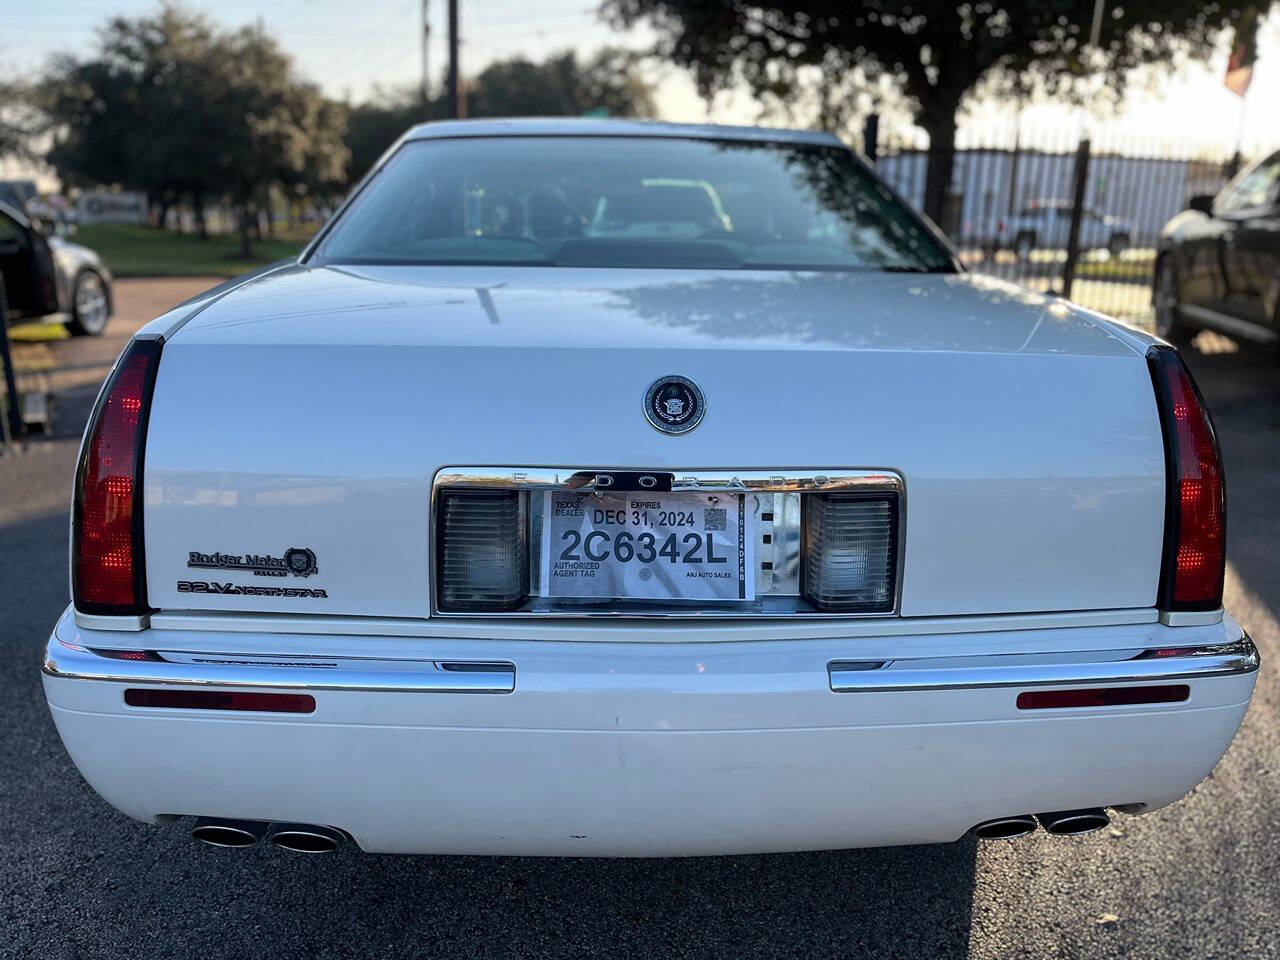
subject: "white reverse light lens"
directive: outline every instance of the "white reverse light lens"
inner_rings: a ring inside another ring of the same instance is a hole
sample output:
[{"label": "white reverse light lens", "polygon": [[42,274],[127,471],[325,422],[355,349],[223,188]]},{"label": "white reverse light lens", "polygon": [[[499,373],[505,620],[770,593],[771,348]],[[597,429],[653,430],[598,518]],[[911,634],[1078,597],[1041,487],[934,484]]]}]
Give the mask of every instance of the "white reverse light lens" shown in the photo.
[{"label": "white reverse light lens", "polygon": [[824,495],[813,494],[804,498],[803,593],[816,608],[837,612],[888,612],[893,609],[894,573],[896,550],[896,498],[838,494]]},{"label": "white reverse light lens", "polygon": [[524,497],[518,492],[448,492],[443,495],[439,520],[440,608],[444,610],[508,610],[520,606],[527,597],[528,571],[527,523]]}]

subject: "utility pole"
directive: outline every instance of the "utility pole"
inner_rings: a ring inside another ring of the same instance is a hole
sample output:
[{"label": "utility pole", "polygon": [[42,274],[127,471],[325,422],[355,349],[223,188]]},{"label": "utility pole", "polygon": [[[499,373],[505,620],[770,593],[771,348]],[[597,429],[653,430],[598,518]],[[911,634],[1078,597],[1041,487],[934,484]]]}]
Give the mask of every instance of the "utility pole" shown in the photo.
[{"label": "utility pole", "polygon": [[[420,97],[425,111],[430,92],[429,63],[430,22],[429,15],[429,0],[422,0],[421,76]],[[425,120],[431,117],[424,117]]]},{"label": "utility pole", "polygon": [[448,0],[448,36],[449,54],[447,80],[447,100],[448,116],[452,119],[462,118],[465,114],[462,102],[460,83],[459,56],[459,19],[458,0]]},{"label": "utility pole", "polygon": [[[1079,142],[1074,167],[1072,206],[1066,261],[1064,265],[1062,284],[1062,297],[1071,299],[1079,253],[1079,236],[1086,194],[1086,189],[1091,151],[1091,141],[1087,132]],[[1106,0],[1096,0],[1090,31],[1090,47],[1095,53],[1099,50],[1101,26]]]},{"label": "utility pole", "polygon": [[1105,5],[1105,0],[1096,0],[1095,6],[1091,23],[1090,40],[1090,44],[1095,50],[1099,47],[1101,26]]}]

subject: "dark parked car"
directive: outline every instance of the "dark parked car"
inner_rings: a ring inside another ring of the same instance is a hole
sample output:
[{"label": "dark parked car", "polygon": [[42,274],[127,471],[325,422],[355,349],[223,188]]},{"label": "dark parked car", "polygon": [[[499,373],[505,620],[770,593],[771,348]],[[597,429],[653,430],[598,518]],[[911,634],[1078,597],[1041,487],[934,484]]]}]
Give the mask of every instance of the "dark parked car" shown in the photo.
[{"label": "dark parked car", "polygon": [[1186,339],[1202,328],[1212,328],[1228,334],[1272,345],[1280,343],[1280,151],[1244,169],[1217,195],[1192,197],[1191,209],[1176,216],[1163,229],[1158,249],[1153,297],[1157,334],[1170,340]]},{"label": "dark parked car", "polygon": [[112,311],[111,276],[98,254],[86,247],[72,242],[55,231],[47,235],[32,221],[12,191],[0,189],[0,275],[3,279],[7,304],[6,318],[8,322],[37,320],[65,324],[73,334],[101,335]]}]

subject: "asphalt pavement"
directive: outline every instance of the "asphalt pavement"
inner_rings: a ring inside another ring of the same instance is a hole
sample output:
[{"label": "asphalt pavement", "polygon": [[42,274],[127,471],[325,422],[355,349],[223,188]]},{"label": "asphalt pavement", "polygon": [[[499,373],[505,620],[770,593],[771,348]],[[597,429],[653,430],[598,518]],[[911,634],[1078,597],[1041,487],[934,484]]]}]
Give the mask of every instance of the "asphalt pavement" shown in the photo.
[{"label": "asphalt pavement", "polygon": [[0,955],[9,958],[577,957],[1280,957],[1280,607],[1280,361],[1220,337],[1203,336],[1187,354],[1216,415],[1224,446],[1229,494],[1228,606],[1253,634],[1265,658],[1253,704],[1227,759],[1187,799],[1145,817],[1116,816],[1111,828],[1082,838],[1053,838],[1041,832],[1023,840],[808,854],[669,860],[564,860],[374,856],[348,849],[323,857],[292,854],[263,845],[246,851],[222,851],[193,844],[184,824],[150,827],[116,813],[81,781],[61,746],[42,698],[37,662],[49,629],[67,601],[67,509],[77,440],[99,379],[131,330],[160,309],[202,288],[204,281],[121,281],[118,314],[105,338],[20,346],[20,361],[60,385],[55,434],[0,456]]}]

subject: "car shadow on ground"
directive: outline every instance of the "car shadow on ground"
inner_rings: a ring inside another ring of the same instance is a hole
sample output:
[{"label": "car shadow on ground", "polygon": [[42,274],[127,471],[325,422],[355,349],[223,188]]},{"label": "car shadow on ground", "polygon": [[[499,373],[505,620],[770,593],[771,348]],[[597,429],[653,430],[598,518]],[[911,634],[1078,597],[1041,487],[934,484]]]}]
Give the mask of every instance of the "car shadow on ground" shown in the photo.
[{"label": "car shadow on ground", "polygon": [[280,959],[340,955],[357,943],[362,957],[741,957],[786,956],[962,957],[967,956],[976,842],[970,838],[948,845],[788,855],[632,860],[376,856],[348,849],[322,857],[294,854],[262,844],[245,852],[202,848],[185,838],[189,822],[152,829],[106,813],[112,827],[81,845],[78,857],[97,861],[120,849],[131,849],[147,862],[147,872],[96,891],[74,889],[81,881],[68,878],[59,896],[78,900],[84,930],[116,927],[152,910],[169,918],[168,935],[155,944],[158,955],[220,956],[228,925],[260,931],[252,940]]}]

